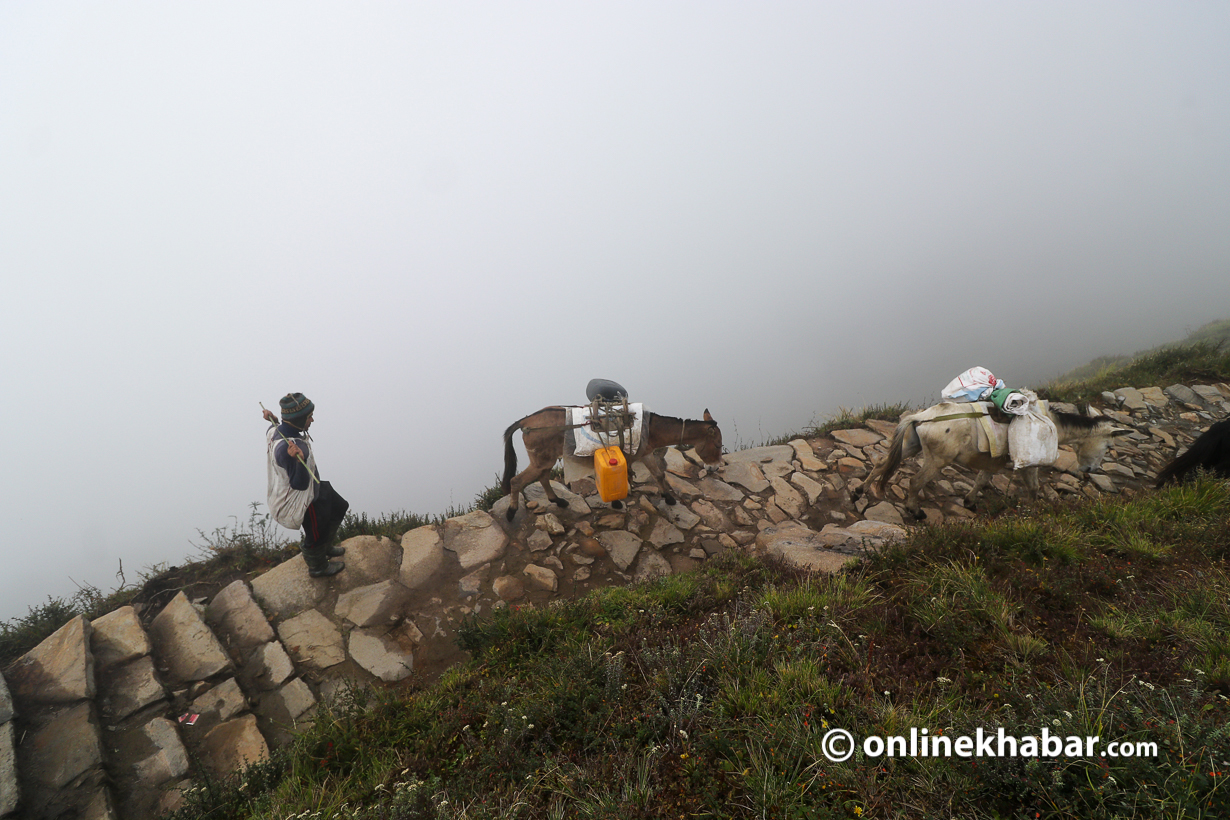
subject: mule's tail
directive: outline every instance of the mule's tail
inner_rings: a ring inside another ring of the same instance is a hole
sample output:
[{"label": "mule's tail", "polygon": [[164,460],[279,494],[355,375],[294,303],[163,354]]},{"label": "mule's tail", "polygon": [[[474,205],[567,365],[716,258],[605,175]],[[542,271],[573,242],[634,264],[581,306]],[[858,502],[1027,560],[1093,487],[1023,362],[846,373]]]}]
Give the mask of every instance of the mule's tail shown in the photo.
[{"label": "mule's tail", "polygon": [[893,474],[900,466],[903,460],[904,443],[908,433],[913,427],[914,421],[911,417],[900,422],[896,429],[888,452],[884,460],[875,469],[879,472],[877,486],[881,496],[886,492],[889,480]]},{"label": "mule's tail", "polygon": [[522,418],[510,425],[503,434],[505,467],[501,484],[502,491],[507,496],[511,491],[511,481],[517,471],[517,457],[512,439],[513,435],[521,426],[526,419]]}]

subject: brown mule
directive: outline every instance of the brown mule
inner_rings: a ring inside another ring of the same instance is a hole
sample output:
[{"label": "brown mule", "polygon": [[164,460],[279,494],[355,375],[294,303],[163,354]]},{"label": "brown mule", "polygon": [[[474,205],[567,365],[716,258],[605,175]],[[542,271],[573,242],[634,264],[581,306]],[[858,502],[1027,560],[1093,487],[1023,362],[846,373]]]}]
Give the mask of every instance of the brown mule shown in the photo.
[{"label": "brown mule", "polygon": [[[510,425],[504,433],[505,467],[501,487],[511,498],[506,517],[511,522],[517,511],[520,493],[536,479],[542,484],[548,498],[562,508],[568,503],[559,498],[551,487],[548,476],[550,471],[564,454],[567,419],[567,407],[551,406],[522,418]],[[702,420],[687,420],[659,415],[646,411],[642,424],[643,430],[640,449],[628,457],[629,467],[636,460],[643,462],[657,481],[666,504],[676,504],[675,498],[666,490],[663,461],[654,454],[658,449],[672,445],[693,445],[697,453],[707,464],[719,464],[723,450],[721,431],[706,408]],[[521,429],[530,465],[520,473],[516,472],[517,457],[512,441],[513,433]]]}]

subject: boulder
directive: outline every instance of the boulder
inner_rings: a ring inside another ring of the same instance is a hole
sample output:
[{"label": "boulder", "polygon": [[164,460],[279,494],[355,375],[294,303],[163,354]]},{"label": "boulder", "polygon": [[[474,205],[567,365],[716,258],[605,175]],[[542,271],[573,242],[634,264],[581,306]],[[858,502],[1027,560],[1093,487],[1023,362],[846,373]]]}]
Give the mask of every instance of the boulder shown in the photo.
[{"label": "boulder", "polygon": [[149,654],[151,647],[148,637],[132,606],[124,606],[94,620],[91,624],[93,629],[90,641],[96,672],[100,672],[116,664],[125,663],[143,655]]},{"label": "boulder", "polygon": [[603,547],[613,562],[620,571],[626,571],[634,562],[643,542],[639,537],[632,533],[622,530],[615,530],[597,533],[596,539]]},{"label": "boulder", "polygon": [[399,540],[395,541],[386,537],[370,535],[363,535],[350,538],[340,544],[347,551],[340,560],[345,561],[346,569],[336,577],[336,586],[339,590],[344,591],[371,585],[395,576],[404,563],[404,548]]},{"label": "boulder", "polygon": [[[710,476],[699,481],[699,489],[706,498],[714,501],[725,502],[738,502],[743,500],[745,495],[742,491],[716,478]],[[755,468],[755,464],[748,464],[748,466]]]},{"label": "boulder", "polygon": [[506,602],[513,602],[519,600],[524,597],[525,591],[524,585],[521,580],[513,576],[505,576],[497,577],[493,582],[493,592],[502,600]]},{"label": "boulder", "polygon": [[483,564],[498,560],[503,557],[508,543],[508,536],[489,514],[479,509],[465,515],[449,519],[444,522],[442,535],[445,549],[455,553],[463,570],[468,571]]},{"label": "boulder", "polygon": [[304,558],[299,554],[257,577],[252,582],[251,587],[253,596],[274,620],[281,620],[314,608],[323,600],[329,589],[330,578],[310,578]]},{"label": "boulder", "polygon": [[829,435],[835,440],[843,444],[851,446],[860,450],[884,440],[884,436],[873,430],[862,428],[832,430]]},{"label": "boulder", "polygon": [[165,698],[166,692],[157,677],[152,659],[147,654],[126,664],[112,667],[101,679],[98,701],[100,714],[112,725],[134,713]]},{"label": "boulder", "polygon": [[386,580],[376,584],[352,590],[339,596],[334,609],[335,614],[358,626],[386,625],[400,619],[411,595],[409,591],[397,581]]},{"label": "boulder", "polygon": [[768,527],[761,531],[756,538],[756,545],[767,554],[806,570],[817,572],[837,572],[853,561],[855,557],[827,549],[823,539],[813,530],[796,522],[788,522],[781,525]]},{"label": "boulder", "polygon": [[18,757],[24,780],[28,780],[48,789],[61,789],[89,770],[102,764],[103,758],[98,726],[93,715],[91,703],[83,702],[56,713],[46,722],[24,736],[18,748]]},{"label": "boulder", "polygon": [[427,585],[443,564],[444,556],[444,543],[437,527],[433,525],[426,525],[406,532],[401,536],[402,558],[400,573],[401,583],[408,589],[418,589]]},{"label": "boulder", "polygon": [[183,592],[179,592],[150,625],[149,635],[161,668],[165,669],[170,682],[187,683],[206,679],[228,668],[231,662],[218,640]]},{"label": "boulder", "polygon": [[0,674],[0,724],[6,723],[14,717],[14,711],[11,696],[3,674]]},{"label": "boulder", "polygon": [[95,694],[94,658],[89,646],[93,626],[82,616],[75,616],[70,621],[15,662],[5,673],[12,696],[19,705],[32,704],[62,704],[93,698]]},{"label": "boulder", "polygon": [[18,773],[16,762],[15,745],[15,727],[11,721],[0,722],[0,817],[4,817],[16,810],[20,797]]},{"label": "boulder", "polygon": [[769,488],[769,482],[765,479],[764,474],[757,462],[751,461],[737,461],[727,463],[718,471],[728,483],[739,485],[754,493],[759,493]]},{"label": "boulder", "polygon": [[550,568],[533,564],[529,564],[523,569],[523,573],[533,587],[550,592],[556,592],[558,588],[558,577],[555,571]]},{"label": "boulder", "polygon": [[331,621],[317,610],[309,610],[278,625],[278,633],[287,651],[296,662],[318,670],[326,669],[345,660],[344,642],[341,633]]},{"label": "boulder", "polygon": [[190,711],[199,714],[204,722],[198,720],[198,725],[213,727],[229,720],[248,708],[247,701],[235,678],[229,678],[200,695],[191,703]]},{"label": "boulder", "polygon": [[202,740],[200,754],[203,765],[215,778],[224,778],[249,765],[262,762],[269,757],[268,745],[258,728],[256,716],[249,713],[221,724],[210,731]]},{"label": "boulder", "polygon": [[256,648],[251,652],[243,671],[243,679],[254,689],[260,691],[273,689],[281,685],[294,674],[294,665],[282,644],[275,639]]},{"label": "boulder", "polygon": [[255,648],[275,639],[275,632],[254,599],[247,583],[241,579],[237,579],[220,591],[206,607],[204,619],[241,657],[248,655]]},{"label": "boulder", "polygon": [[788,445],[771,445],[745,449],[723,455],[722,460],[725,465],[741,462],[766,463],[775,461],[788,463],[795,458],[795,449]]},{"label": "boulder", "polygon": [[349,653],[357,664],[385,682],[393,682],[405,679],[413,672],[413,653],[415,641],[413,632],[403,627],[389,631],[365,629],[355,629],[349,636]]},{"label": "boulder", "polygon": [[652,550],[644,550],[640,554],[636,570],[633,576],[633,581],[639,583],[651,581],[670,575],[673,571],[670,562],[662,555]]}]

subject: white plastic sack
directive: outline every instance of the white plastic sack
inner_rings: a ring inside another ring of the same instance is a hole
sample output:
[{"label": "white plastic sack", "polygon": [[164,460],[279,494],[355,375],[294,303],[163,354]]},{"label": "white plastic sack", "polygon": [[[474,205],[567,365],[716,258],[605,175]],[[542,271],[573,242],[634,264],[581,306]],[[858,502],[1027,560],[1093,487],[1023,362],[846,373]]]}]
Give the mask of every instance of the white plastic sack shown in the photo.
[{"label": "white plastic sack", "polygon": [[1021,395],[1026,400],[1023,405],[1011,411],[1017,414],[1008,427],[1009,454],[1013,461],[1013,470],[1052,464],[1058,455],[1058,434],[1054,422],[1039,407],[1036,394],[1031,391],[1025,390],[1012,395]]},{"label": "white plastic sack", "polygon": [[975,367],[966,371],[951,381],[944,389],[941,394],[941,398],[948,401],[978,401],[985,395],[995,389],[1005,386],[1004,382],[998,379],[987,369],[983,367]]}]

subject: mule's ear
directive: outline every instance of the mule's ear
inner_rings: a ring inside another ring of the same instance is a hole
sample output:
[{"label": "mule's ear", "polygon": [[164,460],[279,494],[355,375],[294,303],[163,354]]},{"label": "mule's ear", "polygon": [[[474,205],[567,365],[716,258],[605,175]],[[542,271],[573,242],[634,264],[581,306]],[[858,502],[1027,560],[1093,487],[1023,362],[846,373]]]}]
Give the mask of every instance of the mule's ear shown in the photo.
[{"label": "mule's ear", "polygon": [[708,421],[714,421],[708,409],[706,408],[703,415],[703,420]]},{"label": "mule's ear", "polygon": [[1135,431],[1129,428],[1114,428],[1111,433],[1111,437],[1118,437],[1130,434]]}]

